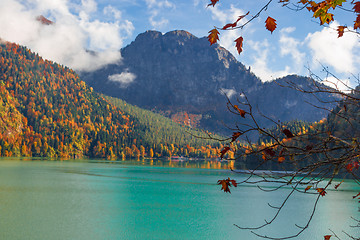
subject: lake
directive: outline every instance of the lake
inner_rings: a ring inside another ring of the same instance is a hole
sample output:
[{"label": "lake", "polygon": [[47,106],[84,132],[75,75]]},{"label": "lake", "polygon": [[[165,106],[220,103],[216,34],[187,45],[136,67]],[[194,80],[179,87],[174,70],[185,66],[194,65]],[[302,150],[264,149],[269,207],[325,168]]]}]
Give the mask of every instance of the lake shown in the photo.
[{"label": "lake", "polygon": [[[118,162],[94,160],[70,161],[54,161],[36,160],[28,161],[1,157],[0,164],[0,239],[12,240],[16,239],[57,240],[74,239],[78,240],[101,239],[182,239],[224,239],[228,240],[235,239],[248,240],[259,239],[248,231],[240,230],[233,225],[252,226],[263,224],[265,219],[269,219],[274,210],[268,204],[279,205],[289,189],[270,193],[261,191],[255,186],[242,186],[231,190],[231,194],[221,192],[217,180],[229,177],[240,180],[246,177],[220,168],[227,168],[226,163],[206,161],[187,163],[182,162],[144,161],[122,161]],[[354,228],[349,227],[353,222],[349,216],[360,218],[359,203],[352,198],[360,189],[349,181],[341,185],[341,191],[330,191],[322,198],[310,227],[298,239],[323,239],[324,235],[331,234],[330,228],[342,236],[340,231],[357,232]],[[313,196],[297,194],[292,199],[274,224],[258,232],[277,237],[295,232],[297,228],[295,224],[304,224],[311,211]]]}]

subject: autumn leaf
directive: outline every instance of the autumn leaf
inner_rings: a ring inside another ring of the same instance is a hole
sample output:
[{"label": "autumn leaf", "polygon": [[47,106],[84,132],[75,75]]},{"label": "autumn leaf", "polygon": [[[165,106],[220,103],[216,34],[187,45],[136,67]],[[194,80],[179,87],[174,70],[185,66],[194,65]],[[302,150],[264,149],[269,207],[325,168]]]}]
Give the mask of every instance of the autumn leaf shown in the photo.
[{"label": "autumn leaf", "polygon": [[306,187],[304,191],[306,192],[313,186],[310,185]]},{"label": "autumn leaf", "polygon": [[282,131],[286,136],[288,138],[293,138],[294,136],[290,130],[286,129],[282,130]]},{"label": "autumn leaf", "polygon": [[237,187],[237,184],[235,180],[230,180],[230,181],[234,187]]},{"label": "autumn leaf", "polygon": [[337,189],[338,189],[338,187],[344,182],[343,179],[340,183],[336,184],[334,188]]},{"label": "autumn leaf", "polygon": [[320,24],[323,25],[325,23],[329,24],[330,22],[334,21],[334,17],[333,19],[334,14],[330,13],[324,13],[326,14],[322,14],[320,17]]},{"label": "autumn leaf", "polygon": [[338,32],[338,38],[343,36],[344,32],[344,29],[347,27],[343,26],[338,26],[337,30]]},{"label": "autumn leaf", "polygon": [[238,107],[238,105],[233,105],[233,106],[239,113],[241,117],[245,118],[245,116],[246,112]]},{"label": "autumn leaf", "polygon": [[211,3],[206,6],[213,6],[214,8],[215,4],[220,0],[211,0]]},{"label": "autumn leaf", "polygon": [[300,0],[299,3],[301,3],[305,5],[306,4],[310,1],[307,0]]},{"label": "autumn leaf", "polygon": [[269,156],[274,157],[275,155],[275,151],[271,148],[267,148],[263,150],[264,153]]},{"label": "autumn leaf", "polygon": [[360,14],[358,14],[356,20],[354,21],[355,23],[354,24],[354,28],[355,30],[359,28],[360,28]]},{"label": "autumn leaf", "polygon": [[222,29],[223,30],[225,30],[231,27],[232,28],[236,27],[237,23],[237,22],[233,23],[230,23],[225,25]]},{"label": "autumn leaf", "polygon": [[265,25],[267,30],[268,30],[272,33],[276,28],[276,20],[270,17],[268,17],[265,22],[267,24]]},{"label": "autumn leaf", "polygon": [[278,162],[281,163],[284,161],[285,161],[285,157],[281,156],[278,157]]},{"label": "autumn leaf", "polygon": [[355,169],[359,169],[359,162],[355,162],[354,161],[353,166]]},{"label": "autumn leaf", "polygon": [[237,20],[236,19],[236,23],[237,23],[242,19],[247,16],[250,12],[249,11],[244,15],[239,16]]},{"label": "autumn leaf", "polygon": [[352,171],[354,167],[352,163],[350,163],[345,166],[347,167],[345,167],[348,172],[352,172]]},{"label": "autumn leaf", "polygon": [[360,13],[360,1],[358,1],[354,3],[354,8],[353,6],[354,12],[359,13]]},{"label": "autumn leaf", "polygon": [[324,188],[318,188],[316,189],[317,191],[321,196],[325,196],[326,192]]},{"label": "autumn leaf", "polygon": [[243,38],[242,36],[240,37],[235,40],[236,44],[236,48],[239,54],[243,51],[242,46],[243,48]]},{"label": "autumn leaf", "polygon": [[209,32],[210,34],[208,36],[208,41],[210,42],[210,46],[211,45],[217,42],[219,39],[218,35],[220,35],[219,31],[215,28],[210,31]]},{"label": "autumn leaf", "polygon": [[234,132],[232,136],[232,138],[231,142],[234,142],[238,137],[242,135],[242,133],[240,132]]},{"label": "autumn leaf", "polygon": [[324,238],[324,240],[330,240],[330,239],[332,235],[325,235]]},{"label": "autumn leaf", "polygon": [[279,3],[283,3],[283,6],[285,6],[289,4],[289,0],[279,0]]},{"label": "autumn leaf", "polygon": [[224,190],[224,192],[228,192],[231,193],[230,188],[233,184],[234,187],[237,187],[237,185],[236,181],[229,178],[228,179],[218,180],[217,184],[222,186],[221,190]]},{"label": "autumn leaf", "polygon": [[220,154],[221,152],[220,158],[222,159],[226,153],[230,150],[230,147],[226,146],[221,150]]}]

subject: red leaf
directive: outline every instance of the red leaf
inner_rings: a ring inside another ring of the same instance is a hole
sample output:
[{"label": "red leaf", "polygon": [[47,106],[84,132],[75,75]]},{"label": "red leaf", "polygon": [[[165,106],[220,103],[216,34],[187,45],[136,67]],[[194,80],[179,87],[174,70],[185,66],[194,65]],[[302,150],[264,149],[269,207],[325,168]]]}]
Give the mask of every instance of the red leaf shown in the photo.
[{"label": "red leaf", "polygon": [[356,20],[353,22],[355,22],[354,25],[354,29],[357,30],[355,29],[360,28],[360,14],[358,14]]},{"label": "red leaf", "polygon": [[220,154],[221,152],[220,158],[222,159],[226,153],[230,150],[230,147],[226,146],[221,150]]},{"label": "red leaf", "polygon": [[214,8],[215,4],[220,0],[211,0],[211,3],[206,6],[213,6]]},{"label": "red leaf", "polygon": [[225,30],[231,27],[232,28],[236,27],[237,23],[237,22],[233,23],[230,23],[225,25],[222,29],[223,30]]},{"label": "red leaf", "polygon": [[358,197],[360,197],[360,191],[357,195],[353,196],[353,200],[354,199]]},{"label": "red leaf", "polygon": [[274,157],[275,155],[275,151],[271,148],[267,148],[263,150],[265,154],[270,155],[268,156]]},{"label": "red leaf", "polygon": [[217,42],[219,39],[218,35],[220,35],[220,34],[216,28],[213,29],[209,31],[210,34],[208,36],[208,41],[210,42],[210,46],[211,45]]},{"label": "red leaf", "polygon": [[282,132],[286,135],[287,138],[293,138],[294,136],[290,130],[286,129],[285,128]]},{"label": "red leaf", "polygon": [[317,192],[322,196],[325,196],[326,192],[324,188],[317,188]]},{"label": "red leaf", "polygon": [[241,116],[241,117],[245,118],[245,116],[246,112],[238,107],[238,105],[233,105],[234,108],[238,111]]},{"label": "red leaf", "polygon": [[239,54],[243,51],[242,46],[243,48],[243,37],[240,37],[235,40],[236,44],[236,47]]},{"label": "red leaf", "polygon": [[265,25],[267,30],[268,30],[272,33],[276,28],[276,20],[270,17],[268,17],[265,22],[267,24]]},{"label": "red leaf", "polygon": [[354,167],[352,163],[350,163],[346,165],[346,169],[348,172],[352,172],[352,171]]},{"label": "red leaf", "polygon": [[310,185],[306,187],[304,191],[306,192],[313,186]]},{"label": "red leaf", "polygon": [[343,179],[340,183],[336,184],[334,188],[337,189],[338,189],[338,188],[341,184],[343,181],[344,183]]},{"label": "red leaf", "polygon": [[359,169],[359,162],[354,162],[353,165],[355,169]]},{"label": "red leaf", "polygon": [[330,240],[330,239],[332,235],[325,235],[324,238],[324,240]]},{"label": "red leaf", "polygon": [[353,6],[354,12],[359,13],[360,13],[360,2],[358,1],[354,3],[354,8]]},{"label": "red leaf", "polygon": [[238,137],[242,135],[242,133],[240,132],[234,132],[232,136],[232,138],[231,142],[234,142]]},{"label": "red leaf", "polygon": [[239,16],[236,22],[237,23],[238,22],[249,14],[249,11],[244,15]]},{"label": "red leaf", "polygon": [[235,180],[230,180],[230,181],[234,187],[237,187],[237,184]]},{"label": "red leaf", "polygon": [[337,30],[338,32],[338,38],[343,36],[344,32],[344,29],[347,27],[343,26],[338,26]]}]

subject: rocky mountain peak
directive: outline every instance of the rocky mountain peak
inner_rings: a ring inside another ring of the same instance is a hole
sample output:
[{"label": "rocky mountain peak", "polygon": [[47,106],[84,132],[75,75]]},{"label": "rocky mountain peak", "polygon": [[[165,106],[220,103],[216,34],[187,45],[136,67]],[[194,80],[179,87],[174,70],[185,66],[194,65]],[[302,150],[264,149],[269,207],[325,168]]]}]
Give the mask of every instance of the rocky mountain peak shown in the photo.
[{"label": "rocky mountain peak", "polygon": [[[267,114],[283,121],[299,118],[305,120],[318,120],[326,115],[317,111],[312,111],[304,105],[302,96],[298,92],[280,88],[274,83],[263,83],[247,68],[241,63],[227,50],[217,44],[210,45],[206,38],[199,38],[186,31],[176,30],[163,34],[157,31],[148,31],[139,35],[132,43],[121,50],[123,60],[121,65],[113,64],[91,73],[83,74],[83,79],[96,90],[110,96],[118,97],[137,106],[161,112],[166,112],[170,117],[189,116],[193,114],[193,119],[199,120],[201,124],[195,124],[214,131],[217,126],[224,126],[219,122],[226,118],[229,123],[232,116],[227,111],[225,93],[234,100],[239,97],[242,92],[246,93],[253,105],[262,109],[268,110]],[[307,81],[302,77],[292,76],[291,80],[298,82]],[[294,109],[301,109],[301,111],[294,111]],[[186,118],[182,121],[188,122]]]}]

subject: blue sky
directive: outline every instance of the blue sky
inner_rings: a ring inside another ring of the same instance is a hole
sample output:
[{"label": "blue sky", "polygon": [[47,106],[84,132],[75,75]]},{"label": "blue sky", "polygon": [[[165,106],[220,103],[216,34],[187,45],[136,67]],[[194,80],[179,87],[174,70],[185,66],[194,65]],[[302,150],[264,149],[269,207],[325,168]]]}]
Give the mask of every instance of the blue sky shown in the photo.
[{"label": "blue sky", "polygon": [[[104,64],[121,61],[121,57],[117,50],[133,41],[138,34],[148,30],[157,30],[165,33],[172,30],[186,30],[198,37],[208,36],[208,31],[215,26],[221,27],[227,23],[235,21],[238,16],[250,11],[249,17],[268,1],[264,0],[222,0],[214,7],[206,7],[210,0],[75,0],[0,0],[0,38],[27,46],[44,57],[79,70],[87,70],[97,68]],[[308,75],[307,67],[323,77],[321,70],[321,65],[325,66],[340,79],[354,86],[356,78],[359,74],[360,52],[360,40],[355,34],[347,33],[342,38],[338,38],[334,29],[321,27],[307,10],[296,12],[280,6],[279,1],[274,1],[264,13],[242,30],[221,32],[221,45],[233,53],[236,58],[247,66],[251,66],[252,71],[264,81],[268,81],[289,74]],[[337,21],[330,26],[335,29],[338,22],[352,25],[356,15],[340,12],[335,15]],[[264,21],[269,15],[277,20],[278,27],[272,34],[264,28]],[[234,39],[241,35],[244,37],[244,50],[240,56],[236,53]],[[41,14],[56,23],[52,26],[43,26],[34,19]],[[88,49],[100,52],[96,57],[84,50]],[[327,80],[335,81],[332,76]]]}]

